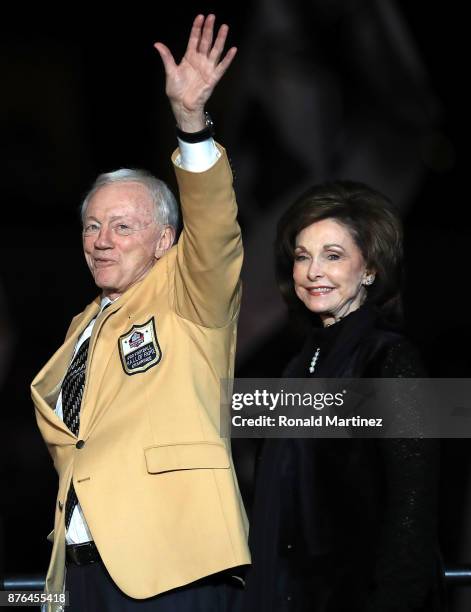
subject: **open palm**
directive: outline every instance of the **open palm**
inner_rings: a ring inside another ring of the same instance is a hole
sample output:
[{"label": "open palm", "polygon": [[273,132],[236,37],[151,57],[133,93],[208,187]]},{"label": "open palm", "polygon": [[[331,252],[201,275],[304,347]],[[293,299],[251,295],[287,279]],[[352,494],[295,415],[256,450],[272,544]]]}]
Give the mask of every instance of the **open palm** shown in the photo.
[{"label": "open palm", "polygon": [[[166,72],[166,92],[172,106],[177,121],[183,129],[193,121],[202,122],[202,117],[205,104],[211,95],[215,87],[231,63],[237,50],[234,46],[221,58],[229,28],[225,24],[221,26],[213,44],[213,36],[215,16],[210,14],[206,18],[202,15],[198,15],[194,21],[185,54],[178,66],[171,52],[163,43],[159,42],[154,45],[161,57]],[[198,130],[205,125],[195,126]]]}]

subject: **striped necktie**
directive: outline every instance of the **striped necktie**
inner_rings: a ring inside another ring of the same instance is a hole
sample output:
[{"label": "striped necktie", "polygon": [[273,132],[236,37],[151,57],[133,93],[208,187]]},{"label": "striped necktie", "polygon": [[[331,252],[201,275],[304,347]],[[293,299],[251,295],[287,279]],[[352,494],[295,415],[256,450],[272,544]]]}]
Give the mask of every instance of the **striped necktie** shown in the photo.
[{"label": "striped necktie", "polygon": [[[86,366],[90,341],[90,336],[80,346],[67,371],[62,384],[62,400],[63,420],[65,424],[75,436],[78,436],[80,423],[80,411],[86,375]],[[77,496],[72,481],[71,483],[66,501],[65,514],[65,525],[67,530],[70,524],[73,512],[78,502]],[[110,302],[100,311],[102,312],[113,302]]]},{"label": "striped necktie", "polygon": [[[80,411],[83,392],[85,384],[86,366],[90,338],[87,338],[82,344],[77,352],[68,369],[62,385],[62,398],[63,420],[65,424],[74,435],[78,436],[80,421]],[[74,509],[78,502],[73,483],[71,483],[66,502],[65,517],[65,521],[66,529],[68,529]]]}]

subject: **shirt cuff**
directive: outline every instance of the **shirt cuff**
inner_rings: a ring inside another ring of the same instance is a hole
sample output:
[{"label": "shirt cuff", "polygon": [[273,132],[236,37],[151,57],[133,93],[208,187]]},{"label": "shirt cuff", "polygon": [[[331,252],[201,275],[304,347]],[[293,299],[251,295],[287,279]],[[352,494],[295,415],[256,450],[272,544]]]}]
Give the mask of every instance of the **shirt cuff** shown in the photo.
[{"label": "shirt cuff", "polygon": [[221,155],[212,137],[204,141],[196,143],[188,143],[177,138],[180,152],[175,159],[175,164],[182,169],[192,172],[203,172],[209,170],[217,161]]}]

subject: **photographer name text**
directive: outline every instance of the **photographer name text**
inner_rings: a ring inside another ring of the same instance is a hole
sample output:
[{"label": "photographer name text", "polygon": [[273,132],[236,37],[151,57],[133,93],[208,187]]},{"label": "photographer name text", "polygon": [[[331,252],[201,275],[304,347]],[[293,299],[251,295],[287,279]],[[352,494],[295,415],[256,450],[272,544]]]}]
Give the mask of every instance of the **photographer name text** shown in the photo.
[{"label": "photographer name text", "polygon": [[318,428],[325,427],[337,427],[341,428],[360,427],[383,427],[382,418],[365,418],[357,416],[345,418],[334,415],[313,415],[305,418],[289,417],[285,415],[270,416],[264,415],[260,415],[256,417],[244,417],[241,415],[233,415],[231,421],[233,427],[314,427]]}]

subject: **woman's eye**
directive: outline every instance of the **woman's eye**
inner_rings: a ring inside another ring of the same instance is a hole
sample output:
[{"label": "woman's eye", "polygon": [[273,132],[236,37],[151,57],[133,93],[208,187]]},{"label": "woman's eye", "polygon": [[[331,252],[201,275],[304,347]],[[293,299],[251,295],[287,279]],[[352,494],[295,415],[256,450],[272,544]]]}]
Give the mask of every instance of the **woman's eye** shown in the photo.
[{"label": "woman's eye", "polygon": [[327,255],[327,259],[331,261],[335,261],[341,258],[340,257],[338,254],[334,253],[330,253]]},{"label": "woman's eye", "polygon": [[307,259],[307,256],[303,254],[297,254],[296,256],[295,254],[294,260],[297,262],[303,261]]}]

